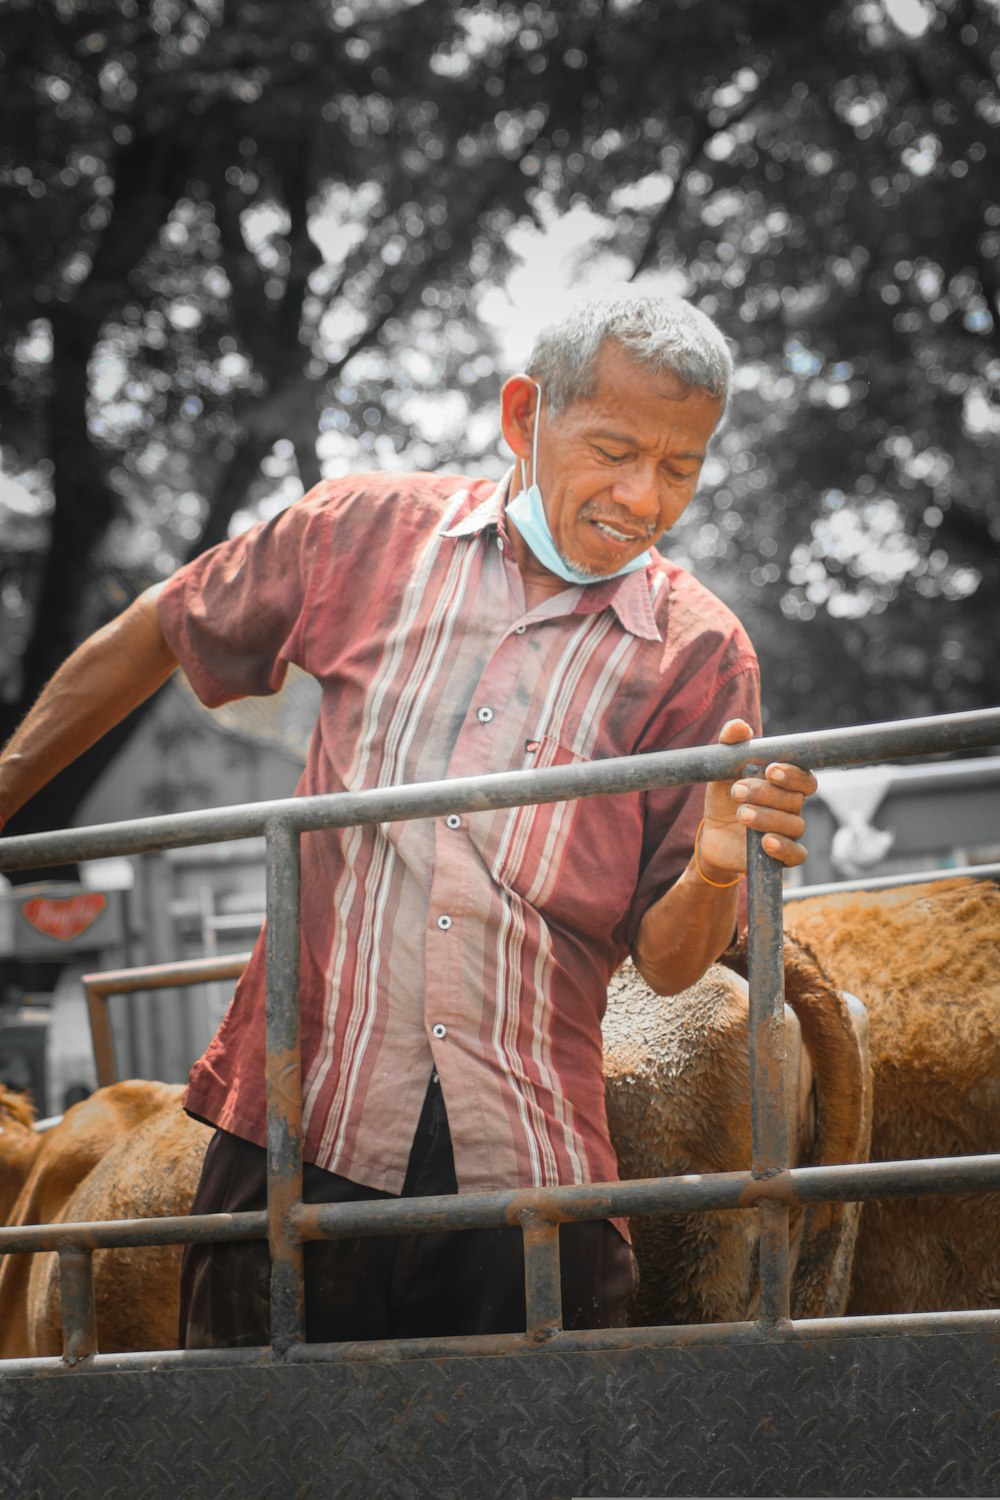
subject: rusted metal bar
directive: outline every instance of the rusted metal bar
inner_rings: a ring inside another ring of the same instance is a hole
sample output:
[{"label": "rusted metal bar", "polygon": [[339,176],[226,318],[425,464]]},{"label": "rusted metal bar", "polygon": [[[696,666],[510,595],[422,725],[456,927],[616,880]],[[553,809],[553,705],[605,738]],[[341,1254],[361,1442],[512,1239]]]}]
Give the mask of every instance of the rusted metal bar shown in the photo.
[{"label": "rusted metal bar", "polygon": [[[622,1353],[634,1350],[746,1344],[790,1345],[824,1339],[899,1337],[934,1333],[971,1334],[989,1331],[1000,1335],[1000,1311],[988,1309],[980,1311],[925,1313],[804,1320],[762,1327],[755,1323],[737,1323],[559,1331],[541,1345],[528,1334],[427,1338],[361,1343],[294,1345],[287,1355],[287,1363],[308,1365],[454,1358],[459,1356],[532,1354],[540,1359],[578,1352]],[[209,1368],[250,1369],[274,1362],[270,1348],[244,1348],[95,1355],[83,1368],[89,1373],[104,1374],[182,1371]],[[3,1361],[0,1365],[0,1385],[4,1377],[73,1378],[74,1372],[58,1356]]]},{"label": "rusted metal bar", "polygon": [[548,1339],[562,1327],[562,1303],[559,1246],[559,1223],[528,1210],[519,1216],[523,1233],[526,1313],[526,1332],[536,1341]]},{"label": "rusted metal bar", "polygon": [[72,1246],[66,1246],[59,1250],[59,1283],[63,1338],[63,1359],[73,1366],[97,1353],[97,1323],[91,1250]]},{"label": "rusted metal bar", "polygon": [[747,1208],[771,1199],[792,1206],[824,1202],[855,1201],[935,1194],[947,1196],[1000,1190],[1000,1155],[926,1159],[895,1163],[867,1163],[793,1169],[762,1180],[747,1172],[706,1174],[498,1193],[431,1197],[418,1200],[383,1200],[362,1204],[304,1205],[296,1211],[297,1228],[303,1240],[350,1237],[359,1234],[386,1235],[415,1231],[498,1226],[509,1222],[512,1202],[523,1208],[533,1204],[544,1215],[566,1221]]},{"label": "rusted metal bar", "polygon": [[1000,708],[746,741],[736,745],[718,745],[624,757],[567,766],[463,778],[354,793],[343,793],[132,820],[90,828],[6,838],[0,845],[0,869],[39,868],[68,861],[260,836],[277,816],[298,832],[436,816],[450,812],[472,812],[736,777],[747,764],[783,760],[812,769],[861,763],[882,758],[957,751],[1000,744]]},{"label": "rusted metal bar", "polygon": [[83,976],[83,984],[102,998],[112,995],[180,987],[227,978],[239,977],[250,958],[250,952],[239,954],[222,955],[210,958],[192,959],[169,963],[103,971]]},{"label": "rusted metal bar", "polygon": [[241,976],[251,954],[241,954],[105,971],[84,975],[82,980],[87,1002],[99,1087],[116,1082],[117,1072],[107,1001],[111,995],[128,995],[168,988],[176,988]]},{"label": "rusted metal bar", "polygon": [[765,1324],[787,1320],[791,1313],[789,1236],[789,1211],[786,1204],[768,1200],[758,1205],[759,1320]]},{"label": "rusted metal bar", "polygon": [[264,1210],[233,1214],[188,1215],[119,1220],[87,1221],[65,1224],[0,1227],[0,1254],[60,1251],[68,1246],[87,1250],[144,1246],[229,1241],[262,1240],[267,1239],[267,1216]]},{"label": "rusted metal bar", "polygon": [[[749,1020],[749,1061],[751,1098],[752,1176],[759,1182],[787,1172],[789,1166],[785,1084],[784,985],[781,866],[763,851],[762,836],[751,829],[747,835]],[[787,1204],[769,1199],[759,1205],[759,1316],[766,1323],[790,1317],[790,1276]]]},{"label": "rusted metal bar", "polygon": [[87,981],[94,976],[85,976],[83,981],[96,1069],[98,1087],[105,1087],[115,1082],[118,1077],[113,1036],[111,1029],[108,997],[90,988]]},{"label": "rusted metal bar", "polygon": [[574,1352],[622,1352],[640,1349],[743,1344],[782,1344],[858,1335],[870,1337],[950,1332],[955,1333],[1000,1332],[1000,1310],[988,1309],[957,1313],[917,1313],[858,1318],[844,1317],[783,1322],[766,1325],[750,1322],[567,1331],[561,1330],[540,1346],[527,1335],[503,1335],[427,1338],[402,1341],[298,1346],[289,1357],[295,1363],[324,1363],[331,1360],[378,1362],[387,1359],[437,1359],[467,1355],[518,1355],[536,1351],[541,1359],[547,1351],[559,1355]]},{"label": "rusted metal bar", "polygon": [[267,1058],[266,1064],[267,1130],[268,1236],[271,1259],[271,1345],[280,1352],[305,1338],[302,1243],[296,1231],[293,1211],[302,1200],[302,1115],[299,998],[300,936],[300,854],[298,833],[285,822],[276,820],[267,831],[266,991]]},{"label": "rusted metal bar", "polygon": [[[931,1194],[951,1196],[1000,1190],[1000,1154],[996,1155],[791,1169],[768,1179],[757,1179],[748,1171],[516,1191],[328,1205],[297,1205],[289,1211],[296,1236],[305,1241],[361,1235],[390,1235],[428,1230],[497,1227],[511,1224],[511,1214],[534,1206],[543,1217],[568,1222],[604,1218],[748,1208],[770,1200],[793,1206],[813,1203],[864,1201]],[[92,1248],[267,1238],[267,1217],[264,1210],[244,1213],[168,1217],[0,1228],[0,1254],[57,1250],[69,1244]]]}]

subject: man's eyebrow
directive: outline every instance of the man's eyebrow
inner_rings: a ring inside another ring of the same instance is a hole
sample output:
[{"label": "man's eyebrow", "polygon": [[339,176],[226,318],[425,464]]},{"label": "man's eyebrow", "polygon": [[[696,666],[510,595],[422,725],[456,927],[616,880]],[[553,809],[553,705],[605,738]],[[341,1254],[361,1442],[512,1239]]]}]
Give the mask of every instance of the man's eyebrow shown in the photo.
[{"label": "man's eyebrow", "polygon": [[[620,443],[625,446],[638,446],[638,442],[634,435],[610,429],[597,429],[593,435],[595,439]],[[704,461],[706,455],[706,451],[687,451],[669,455],[671,459]]]}]

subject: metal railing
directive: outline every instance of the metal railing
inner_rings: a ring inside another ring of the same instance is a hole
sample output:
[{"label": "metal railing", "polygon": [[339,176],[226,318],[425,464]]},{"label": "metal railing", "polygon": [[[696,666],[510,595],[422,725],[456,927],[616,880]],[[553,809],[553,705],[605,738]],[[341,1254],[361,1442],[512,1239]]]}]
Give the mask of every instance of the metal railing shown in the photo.
[{"label": "metal railing", "polygon": [[[512,1352],[554,1342],[563,1349],[758,1337],[762,1329],[785,1336],[909,1329],[944,1320],[947,1327],[1000,1325],[1000,1313],[914,1315],[790,1323],[788,1217],[791,1206],[928,1193],[953,1194],[1000,1189],[1000,1156],[790,1169],[783,1092],[783,957],[781,867],[763,853],[759,835],[748,837],[750,1059],[752,1164],[749,1172],[319,1207],[302,1203],[302,1112],[298,989],[300,904],[299,839],[304,831],[482,811],[735,777],[779,759],[812,768],[988,747],[1000,743],[1000,709],[605,760],[601,762],[250,805],[8,839],[0,847],[0,867],[11,870],[265,834],[267,847],[266,960],[268,1203],[266,1212],[0,1229],[0,1254],[55,1250],[60,1256],[64,1360],[12,1361],[0,1366],[0,1372],[44,1368],[159,1368],[174,1364],[259,1363],[261,1359],[328,1359],[333,1349],[356,1358],[463,1351]],[[526,1333],[309,1348],[304,1342],[303,1245],[306,1240],[518,1224],[525,1238]],[[693,1328],[606,1330],[572,1333],[561,1330],[558,1224],[583,1219],[755,1207],[760,1217],[760,1302],[756,1322]],[[244,1349],[98,1356],[91,1253],[112,1246],[267,1238],[272,1253],[270,1351]]]},{"label": "metal railing", "polygon": [[240,978],[251,955],[243,954],[223,955],[85,974],[82,980],[87,1005],[98,1085],[103,1087],[114,1083],[118,1077],[109,1009],[110,997],[117,995],[131,995]]}]

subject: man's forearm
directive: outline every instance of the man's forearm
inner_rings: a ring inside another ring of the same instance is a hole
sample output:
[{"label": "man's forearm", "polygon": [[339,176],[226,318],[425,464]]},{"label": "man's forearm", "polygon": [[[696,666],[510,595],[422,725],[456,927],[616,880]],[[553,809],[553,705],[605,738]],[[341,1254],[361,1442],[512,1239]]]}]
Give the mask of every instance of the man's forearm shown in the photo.
[{"label": "man's forearm", "polygon": [[178,664],[160,629],[156,603],[158,587],[141,595],[122,615],[86,640],[54,675],[0,756],[0,818],[7,820],[42,787],[160,687]]},{"label": "man's forearm", "polygon": [[669,891],[646,912],[640,924],[633,952],[635,965],[645,981],[658,994],[673,995],[695,983],[730,944],[736,927],[738,885],[724,889],[708,884],[698,873],[692,861]]},{"label": "man's forearm", "polygon": [[[815,775],[793,764],[772,763],[760,774],[707,783],[703,815],[690,862],[678,881],[643,916],[633,948],[634,963],[650,987],[662,995],[675,994],[695,983],[728,946],[735,930],[739,881],[746,868],[746,833],[749,828],[760,834],[764,852],[788,868],[802,864],[806,858],[806,848],[799,842],[805,827],[802,812],[803,800],[817,790]],[[724,724],[719,743],[733,746],[752,737],[751,725],[737,718]]]}]

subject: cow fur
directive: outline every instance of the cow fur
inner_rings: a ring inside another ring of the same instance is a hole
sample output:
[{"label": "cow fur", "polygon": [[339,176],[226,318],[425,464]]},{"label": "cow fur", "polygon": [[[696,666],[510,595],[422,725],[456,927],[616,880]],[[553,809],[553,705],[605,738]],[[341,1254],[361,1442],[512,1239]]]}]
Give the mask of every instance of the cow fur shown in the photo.
[{"label": "cow fur", "polygon": [[[209,1132],[181,1112],[179,1086],[132,1080],[102,1089],[69,1110],[60,1124],[40,1137],[24,1183],[6,1222],[21,1225],[185,1212],[193,1193]],[[94,1267],[101,1351],[175,1346],[176,1340],[176,1274],[180,1248],[151,1247],[128,1251],[99,1252]],[[57,1305],[53,1311],[52,1298],[57,1289],[56,1254],[8,1254],[0,1259],[0,1358],[61,1351]],[[201,1147],[194,1173],[179,1179],[175,1170],[178,1157],[170,1153],[171,1127],[185,1140],[195,1137]],[[162,1304],[173,1299],[173,1324],[164,1344],[145,1342],[160,1326]],[[169,1275],[155,1275],[150,1267],[169,1268]],[[155,1286],[155,1296],[143,1294]]]},{"label": "cow fur", "polygon": [[0,1086],[0,1222],[7,1223],[15,1202],[30,1170],[43,1138],[35,1129],[36,1112],[29,1096]]},{"label": "cow fur", "polygon": [[[748,994],[743,977],[717,965],[695,986],[670,1000],[655,995],[628,964],[613,978],[604,1028],[606,1091],[609,1123],[623,1178],[746,1170],[751,1166],[748,1048]],[[730,1322],[753,1316],[757,1300],[757,1215],[751,1209],[635,1218],[631,1224],[641,1281],[630,1309],[633,1324]],[[846,1003],[805,955],[798,955],[786,979],[786,993],[798,1024],[785,1038],[801,1029],[815,1095],[815,1128],[798,1129],[813,1089],[799,1089],[797,1076],[788,1080],[792,1165],[821,1164],[866,1159],[870,1122],[870,1092],[865,1052]],[[834,1315],[845,1309],[857,1219],[856,1210],[820,1205],[790,1214],[793,1316]],[[727,960],[738,967],[743,956],[735,950]]]},{"label": "cow fur", "polygon": [[[1000,1149],[1000,890],[992,881],[963,878],[870,892],[850,892],[787,904],[786,928],[812,951],[838,985],[858,995],[868,1006],[874,1101],[871,1156],[873,1161],[993,1153]],[[1000,1304],[1000,1195],[970,1195],[959,1197],[927,1196],[870,1202],[864,1206],[848,1312],[858,1314],[989,1308]]]},{"label": "cow fur", "polygon": [[[175,1087],[164,1097],[152,1100],[152,1110],[114,1144],[68,1197],[57,1218],[62,1222],[186,1215],[190,1209],[211,1130],[185,1114],[180,1104],[184,1089]],[[94,1256],[94,1286],[100,1348],[104,1352],[122,1352],[140,1347],[151,1350],[176,1348],[181,1245],[164,1245],[97,1251]],[[55,1254],[34,1255],[28,1285],[29,1341],[34,1354],[60,1354],[62,1346],[58,1261]],[[141,1326],[137,1326],[137,1310],[141,1310]]]}]

